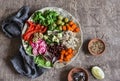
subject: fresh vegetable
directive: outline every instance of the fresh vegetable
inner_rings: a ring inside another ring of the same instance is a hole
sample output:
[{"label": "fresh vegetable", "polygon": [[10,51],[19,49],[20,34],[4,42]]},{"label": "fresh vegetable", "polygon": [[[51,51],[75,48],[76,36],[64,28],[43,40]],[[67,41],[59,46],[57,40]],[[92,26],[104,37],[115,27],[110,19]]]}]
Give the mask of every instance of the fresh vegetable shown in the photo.
[{"label": "fresh vegetable", "polygon": [[66,28],[68,27],[64,26],[63,25],[62,30],[66,31],[68,29]]},{"label": "fresh vegetable", "polygon": [[59,25],[63,22],[61,20],[57,20],[57,25]]},{"label": "fresh vegetable", "polygon": [[74,55],[74,50],[71,48],[67,48],[69,49],[63,49],[60,54],[61,54],[59,61],[62,62],[66,61],[67,62],[71,60],[71,59]]},{"label": "fresh vegetable", "polygon": [[[62,30],[65,31],[69,30],[70,31],[75,32],[79,32],[80,30],[79,26],[78,28],[77,25],[72,21],[69,22],[69,23],[64,26],[62,26]],[[67,19],[66,18],[66,20],[67,20]]]},{"label": "fresh vegetable", "polygon": [[75,28],[74,32],[79,32],[80,30],[80,28],[76,27],[78,28]]},{"label": "fresh vegetable", "polygon": [[71,21],[70,20],[69,25],[73,25],[74,23],[75,22]]},{"label": "fresh vegetable", "polygon": [[64,18],[64,22],[66,23],[70,20],[68,18]]},{"label": "fresh vegetable", "polygon": [[62,27],[65,23],[63,22],[61,23]]},{"label": "fresh vegetable", "polygon": [[32,54],[32,47],[29,45],[26,49],[27,54],[33,55]]},{"label": "fresh vegetable", "polygon": [[93,76],[97,79],[104,79],[105,75],[103,71],[100,67],[96,66],[92,67],[92,71],[91,69]]},{"label": "fresh vegetable", "polygon": [[56,31],[52,31],[48,30],[46,35],[44,35],[43,39],[44,37],[44,40],[48,43],[46,44],[56,43],[60,43],[60,41],[62,38],[62,32]]},{"label": "fresh vegetable", "polygon": [[61,31],[62,30],[62,26],[59,26],[59,30]]},{"label": "fresh vegetable", "polygon": [[63,16],[61,15],[59,15],[58,18],[59,20],[63,20]]},{"label": "fresh vegetable", "polygon": [[60,40],[61,39],[63,35],[61,34],[63,33],[58,33],[57,36]]},{"label": "fresh vegetable", "polygon": [[69,20],[69,19],[65,17],[65,18],[61,15],[59,15],[58,18],[57,22],[56,22],[58,26],[64,26]]},{"label": "fresh vegetable", "polygon": [[34,57],[34,61],[38,66],[48,68],[52,67],[52,62],[48,60],[47,60],[40,55],[36,57]]},{"label": "fresh vegetable", "polygon": [[40,39],[35,42],[32,42],[31,45],[33,49],[32,52],[35,56],[42,54],[42,55],[45,54],[46,50],[47,52],[47,46],[44,40]]},{"label": "fresh vegetable", "polygon": [[43,12],[38,11],[34,14],[32,18],[35,23],[39,23],[45,26],[47,26],[51,27],[54,23],[55,22],[56,22],[58,14],[58,13],[52,10],[46,10],[46,11],[42,13]]},{"label": "fresh vegetable", "polygon": [[56,27],[57,26],[54,22],[53,25],[53,27]]},{"label": "fresh vegetable", "polygon": [[52,41],[55,42],[59,43],[61,41],[55,36],[53,36]]},{"label": "fresh vegetable", "polygon": [[47,31],[47,27],[41,26],[40,24],[36,24],[32,22],[30,22],[28,21],[29,26],[27,30],[23,35],[23,39],[26,41],[30,41],[29,40],[32,34],[33,35],[35,33],[40,32],[41,33],[45,33]]},{"label": "fresh vegetable", "polygon": [[52,63],[50,61],[46,61],[45,64],[45,66],[50,67],[51,67]]}]

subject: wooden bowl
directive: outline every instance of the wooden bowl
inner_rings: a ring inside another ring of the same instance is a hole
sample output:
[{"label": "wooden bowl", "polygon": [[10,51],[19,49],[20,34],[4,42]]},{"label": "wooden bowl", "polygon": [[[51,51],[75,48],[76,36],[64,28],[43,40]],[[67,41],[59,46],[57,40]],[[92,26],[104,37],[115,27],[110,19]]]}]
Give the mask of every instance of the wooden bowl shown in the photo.
[{"label": "wooden bowl", "polygon": [[75,68],[71,69],[68,75],[68,81],[74,81],[73,78],[73,74],[78,72],[81,71],[85,73],[85,81],[88,81],[88,74],[87,70],[86,70],[82,68]]},{"label": "wooden bowl", "polygon": [[99,56],[99,55],[103,54],[103,53],[105,50],[105,44],[101,39],[95,38],[91,40],[90,41],[88,45],[88,49],[91,54],[95,56]]}]

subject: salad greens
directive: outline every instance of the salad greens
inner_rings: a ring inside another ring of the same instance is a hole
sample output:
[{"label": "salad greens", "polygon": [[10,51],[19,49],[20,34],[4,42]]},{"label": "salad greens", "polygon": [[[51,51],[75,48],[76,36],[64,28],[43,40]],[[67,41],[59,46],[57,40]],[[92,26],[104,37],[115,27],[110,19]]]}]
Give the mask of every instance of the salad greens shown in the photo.
[{"label": "salad greens", "polygon": [[32,55],[32,48],[29,44],[28,47],[26,49],[27,54]]},{"label": "salad greens", "polygon": [[39,11],[35,12],[35,13],[32,18],[34,22],[39,23],[45,26],[49,26],[51,28],[53,25],[53,23],[54,25],[57,19],[58,14],[59,15],[57,12],[49,10],[47,10],[42,13],[41,11]]},{"label": "salad greens", "polygon": [[49,68],[50,67],[52,67],[52,62],[47,60],[44,59],[46,58],[42,58],[44,57],[40,55],[35,57],[34,58],[34,62],[39,66],[44,67],[48,68],[47,67]]},{"label": "salad greens", "polygon": [[[55,11],[51,10],[47,10],[43,12],[39,11],[35,12],[32,17],[33,22],[39,24],[43,25],[43,26],[47,27],[47,32],[45,34],[44,33],[42,37],[46,42],[46,43],[50,45],[51,44],[56,43],[60,43],[60,41],[62,38],[62,25],[61,25],[62,23],[65,24],[61,21],[65,18],[63,16],[59,14]],[[45,59],[42,55],[37,55],[39,56],[35,56],[34,59],[35,63],[39,66],[44,67],[52,67],[52,62]],[[26,49],[26,52],[30,55],[32,55],[33,47],[32,49],[31,45],[28,45]],[[34,39],[39,38],[35,36],[39,34],[35,34],[33,38],[33,39],[36,38]]]},{"label": "salad greens", "polygon": [[44,40],[48,43],[46,44],[56,43],[60,43],[60,41],[62,38],[62,32],[58,31],[49,31],[51,30],[47,31],[46,35],[43,36]]}]

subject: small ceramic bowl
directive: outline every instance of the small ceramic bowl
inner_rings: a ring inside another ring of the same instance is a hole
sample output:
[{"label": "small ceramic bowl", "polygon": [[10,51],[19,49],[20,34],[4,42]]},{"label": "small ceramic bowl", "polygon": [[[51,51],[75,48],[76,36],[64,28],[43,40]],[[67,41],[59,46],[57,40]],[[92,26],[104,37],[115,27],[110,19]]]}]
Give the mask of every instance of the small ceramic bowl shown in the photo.
[{"label": "small ceramic bowl", "polygon": [[87,70],[86,70],[82,68],[75,68],[71,69],[68,75],[68,81],[74,81],[73,76],[74,73],[80,72],[84,72],[85,74],[85,81],[88,81],[88,74]]},{"label": "small ceramic bowl", "polygon": [[99,55],[103,54],[103,53],[105,50],[105,44],[101,39],[95,38],[91,40],[90,41],[88,45],[88,49],[91,54],[95,56],[99,56]]}]

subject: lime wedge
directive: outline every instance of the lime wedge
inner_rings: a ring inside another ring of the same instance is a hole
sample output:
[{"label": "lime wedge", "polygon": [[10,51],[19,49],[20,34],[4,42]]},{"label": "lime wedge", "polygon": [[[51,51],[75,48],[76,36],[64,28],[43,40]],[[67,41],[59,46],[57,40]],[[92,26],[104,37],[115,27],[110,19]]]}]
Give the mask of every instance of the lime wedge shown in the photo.
[{"label": "lime wedge", "polygon": [[92,73],[95,78],[98,79],[104,79],[105,76],[103,71],[100,67],[96,66],[95,65],[92,69]]}]

